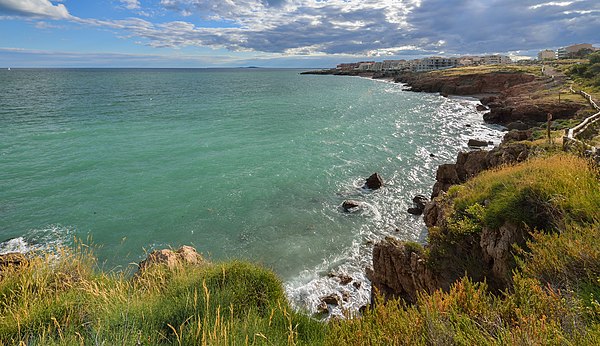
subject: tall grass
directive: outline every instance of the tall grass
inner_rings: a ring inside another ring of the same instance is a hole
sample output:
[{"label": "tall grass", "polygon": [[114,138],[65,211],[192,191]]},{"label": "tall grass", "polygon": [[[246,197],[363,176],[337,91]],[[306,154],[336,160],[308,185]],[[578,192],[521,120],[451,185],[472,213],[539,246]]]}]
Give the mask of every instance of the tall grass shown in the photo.
[{"label": "tall grass", "polygon": [[20,268],[8,268],[0,282],[0,345],[102,345],[252,345],[256,344],[277,345],[313,345],[323,338],[324,324],[291,309],[285,298],[281,283],[271,271],[240,261],[199,266],[181,266],[172,271],[158,265],[132,279],[124,274],[106,274],[95,270],[93,256],[87,251],[64,251],[58,256],[33,257],[28,266]]}]

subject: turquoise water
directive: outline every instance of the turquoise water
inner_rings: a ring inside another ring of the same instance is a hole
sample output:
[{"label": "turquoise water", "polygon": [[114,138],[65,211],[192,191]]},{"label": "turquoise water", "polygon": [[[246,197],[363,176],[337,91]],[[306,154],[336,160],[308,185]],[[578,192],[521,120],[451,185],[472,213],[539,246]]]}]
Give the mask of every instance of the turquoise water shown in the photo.
[{"label": "turquoise water", "polygon": [[[91,237],[100,260],[108,269],[139,261],[152,248],[191,244],[212,259],[245,258],[272,267],[285,281],[291,297],[299,306],[314,307],[317,294],[341,288],[325,274],[331,271],[345,272],[364,282],[363,268],[369,264],[371,243],[389,234],[421,242],[426,234],[421,219],[405,213],[414,194],[430,194],[437,164],[451,161],[471,136],[497,140],[499,132],[484,125],[473,101],[448,99],[434,95],[405,92],[401,85],[359,78],[299,75],[297,70],[228,69],[224,70],[75,70],[22,70],[0,71],[0,243],[0,252],[70,243],[74,236],[85,239]],[[386,179],[386,188],[371,192],[360,189],[365,177],[377,171]],[[349,214],[341,212],[339,205],[348,198],[366,202],[364,212]],[[359,289],[348,287],[355,302],[364,301],[369,295],[367,283]]]}]

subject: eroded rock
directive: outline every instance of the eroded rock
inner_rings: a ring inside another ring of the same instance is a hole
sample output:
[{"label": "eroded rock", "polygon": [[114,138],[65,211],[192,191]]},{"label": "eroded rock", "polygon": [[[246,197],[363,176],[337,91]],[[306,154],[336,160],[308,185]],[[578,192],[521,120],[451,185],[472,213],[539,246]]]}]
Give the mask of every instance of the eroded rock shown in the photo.
[{"label": "eroded rock", "polygon": [[170,269],[174,269],[178,266],[186,264],[189,265],[200,265],[205,263],[205,261],[201,255],[191,246],[183,246],[175,251],[168,249],[155,250],[150,253],[146,259],[139,263],[138,274],[153,266],[159,265],[163,265]]},{"label": "eroded rock", "polygon": [[374,173],[366,179],[365,186],[373,191],[382,187],[384,183],[383,179],[378,173]]}]

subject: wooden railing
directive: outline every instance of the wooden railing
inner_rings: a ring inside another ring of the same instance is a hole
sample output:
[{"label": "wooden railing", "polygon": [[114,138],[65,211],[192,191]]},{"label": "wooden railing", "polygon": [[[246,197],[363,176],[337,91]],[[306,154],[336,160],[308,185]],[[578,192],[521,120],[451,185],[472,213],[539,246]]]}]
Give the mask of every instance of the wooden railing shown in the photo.
[{"label": "wooden railing", "polygon": [[576,146],[590,150],[594,155],[598,149],[595,147],[587,144],[576,138],[580,135],[592,125],[598,121],[600,121],[600,107],[596,104],[591,96],[582,90],[578,91],[574,90],[571,85],[569,90],[573,93],[577,93],[581,95],[588,100],[588,101],[593,108],[599,112],[584,119],[581,123],[574,127],[569,129],[563,139],[563,147],[567,150],[571,147]]}]

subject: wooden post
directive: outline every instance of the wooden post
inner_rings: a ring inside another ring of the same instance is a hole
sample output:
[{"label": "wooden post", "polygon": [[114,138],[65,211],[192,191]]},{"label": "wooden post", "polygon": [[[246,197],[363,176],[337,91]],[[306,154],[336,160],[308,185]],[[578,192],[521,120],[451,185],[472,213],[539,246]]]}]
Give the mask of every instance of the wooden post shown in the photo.
[{"label": "wooden post", "polygon": [[547,116],[547,132],[548,142],[551,146],[553,144],[551,136],[551,125],[552,119],[553,117],[551,113],[548,113]]}]

